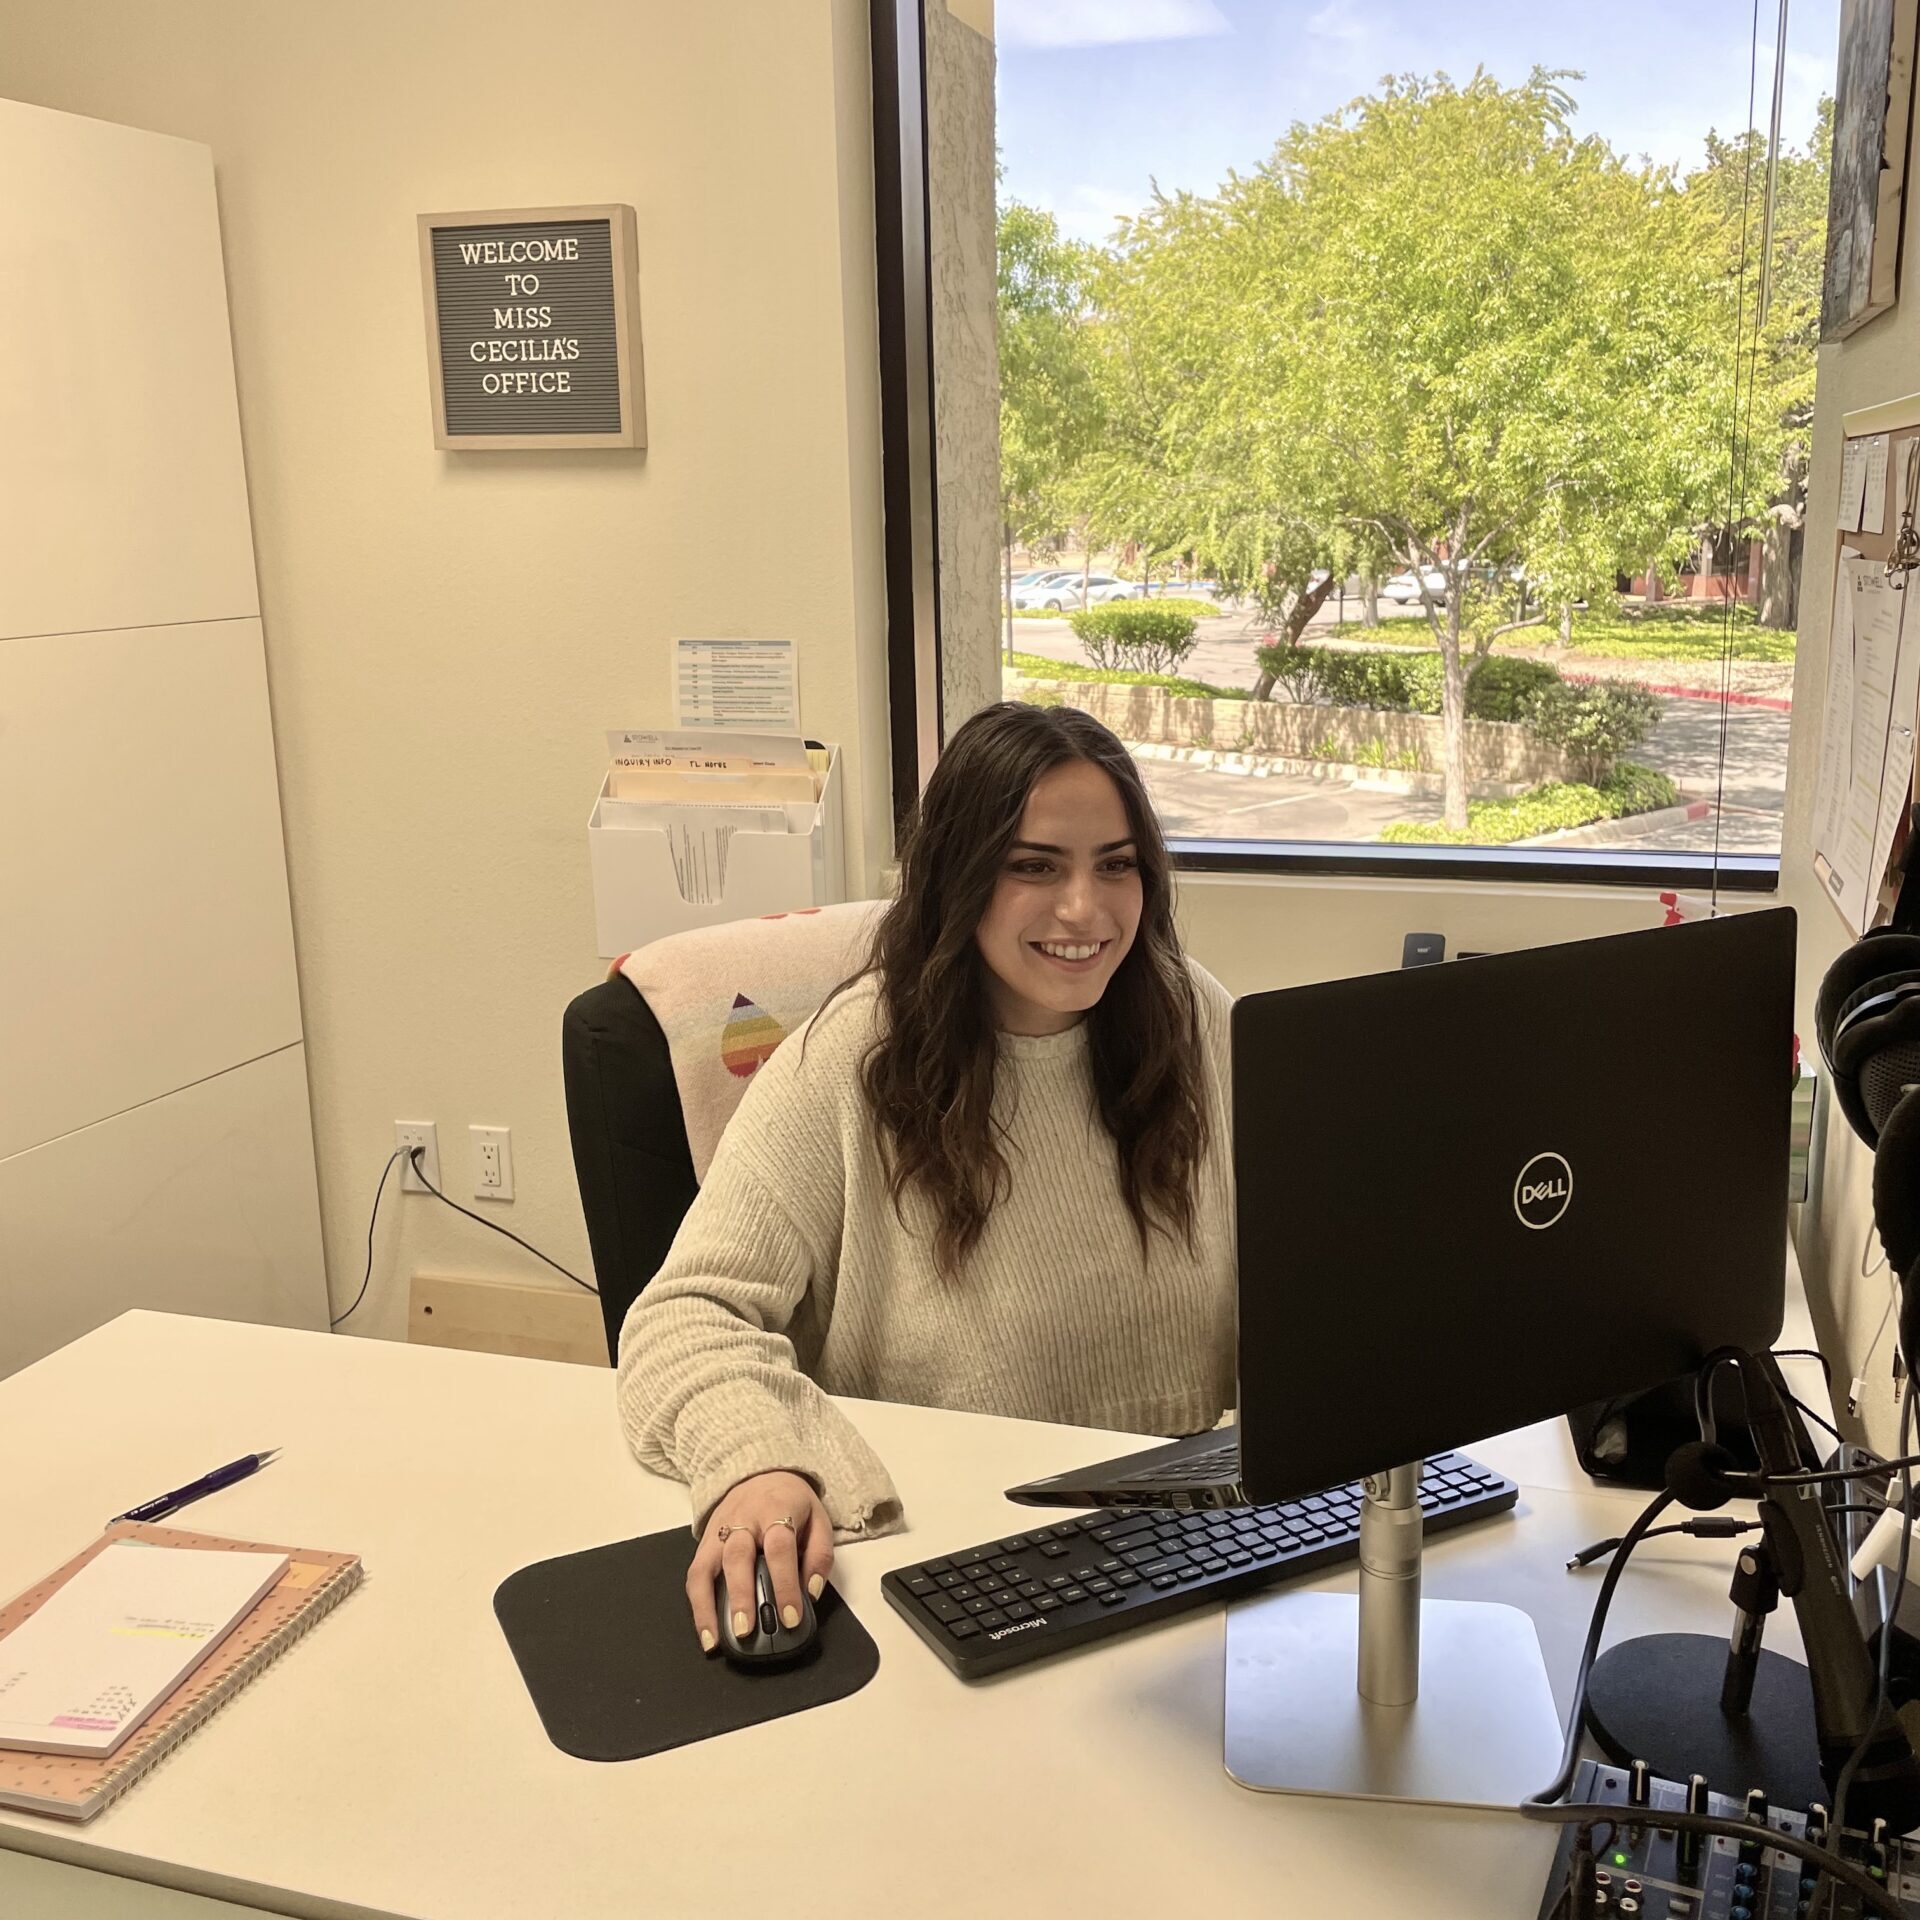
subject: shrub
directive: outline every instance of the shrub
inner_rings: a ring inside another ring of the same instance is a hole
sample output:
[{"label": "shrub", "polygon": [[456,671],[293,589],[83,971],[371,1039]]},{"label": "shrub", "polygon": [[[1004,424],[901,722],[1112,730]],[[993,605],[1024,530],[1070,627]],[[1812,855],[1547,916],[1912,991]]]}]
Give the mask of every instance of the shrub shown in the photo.
[{"label": "shrub", "polygon": [[[1157,594],[1144,603],[1158,610],[1178,613],[1199,620],[1219,617],[1223,610],[1219,605],[1211,601],[1195,597],[1173,595],[1161,596]],[[1130,604],[1122,602],[1110,604]]]},{"label": "shrub", "polygon": [[1425,843],[1499,845],[1611,819],[1657,810],[1675,804],[1678,792],[1666,775],[1626,762],[1598,784],[1547,783],[1507,800],[1470,802],[1468,829],[1457,833],[1440,824],[1395,823],[1382,833],[1382,841],[1399,844]]},{"label": "shrub", "polygon": [[1621,756],[1640,744],[1659,722],[1663,709],[1660,699],[1639,683],[1614,681],[1560,683],[1535,688],[1520,700],[1520,716],[1531,735],[1545,744],[1560,748],[1586,781],[1596,785],[1605,780]]},{"label": "shrub", "polygon": [[1276,643],[1258,649],[1257,658],[1260,671],[1271,674],[1291,702],[1303,705],[1314,700],[1318,690],[1318,663],[1321,657],[1321,650],[1295,643]]},{"label": "shrub", "polygon": [[[1319,700],[1328,704],[1438,715],[1442,709],[1443,665],[1438,651],[1353,651],[1278,644],[1258,649],[1259,669],[1273,675],[1295,701]],[[1559,671],[1549,663],[1490,656],[1481,661],[1468,680],[1466,712],[1470,719],[1512,721],[1525,718],[1522,709],[1530,697],[1559,682]]]},{"label": "shrub", "polygon": [[1550,663],[1491,654],[1480,661],[1469,676],[1467,710],[1470,717],[1510,722],[1524,720],[1521,709],[1529,696],[1560,681],[1560,671]]},{"label": "shrub", "polygon": [[1071,613],[1068,621],[1091,661],[1098,667],[1169,674],[1178,669],[1195,645],[1196,617],[1145,601],[1117,601]]}]

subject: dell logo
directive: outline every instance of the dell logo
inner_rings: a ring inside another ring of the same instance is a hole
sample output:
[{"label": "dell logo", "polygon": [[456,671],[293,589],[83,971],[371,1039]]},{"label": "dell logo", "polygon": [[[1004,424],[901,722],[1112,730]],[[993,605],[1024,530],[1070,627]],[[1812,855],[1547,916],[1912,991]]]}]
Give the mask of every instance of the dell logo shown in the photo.
[{"label": "dell logo", "polygon": [[988,1638],[997,1641],[1016,1633],[1037,1628],[1044,1624],[1041,1618],[1037,1617],[1017,1624],[990,1631]]},{"label": "dell logo", "polygon": [[1564,1215],[1570,1203],[1573,1183],[1571,1169],[1567,1161],[1557,1153],[1548,1152],[1536,1155],[1523,1167],[1515,1183],[1513,1198],[1516,1213],[1524,1226],[1537,1230],[1552,1226]]}]

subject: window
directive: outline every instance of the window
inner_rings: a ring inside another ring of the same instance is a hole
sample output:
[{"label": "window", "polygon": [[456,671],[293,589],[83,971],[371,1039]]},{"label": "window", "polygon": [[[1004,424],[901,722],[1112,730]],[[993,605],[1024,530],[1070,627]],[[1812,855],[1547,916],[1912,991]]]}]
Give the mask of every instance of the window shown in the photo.
[{"label": "window", "polygon": [[1491,859],[1589,878],[1685,877],[1717,852],[1727,884],[1772,885],[1781,844],[1839,0],[1799,0],[1788,23],[1764,315],[1759,315],[1775,24],[1739,0],[1698,0],[1681,24],[1660,0],[1583,10],[1472,0],[1441,10],[1406,0],[995,0],[999,343],[999,648],[1010,695],[1090,706],[1128,739],[1189,865],[1370,865],[1481,873]]}]

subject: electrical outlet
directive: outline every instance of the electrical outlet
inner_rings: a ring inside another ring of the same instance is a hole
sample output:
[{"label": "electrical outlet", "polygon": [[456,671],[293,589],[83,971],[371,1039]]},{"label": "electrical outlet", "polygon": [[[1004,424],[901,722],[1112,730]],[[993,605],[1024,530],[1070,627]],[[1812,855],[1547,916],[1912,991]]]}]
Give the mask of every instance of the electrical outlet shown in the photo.
[{"label": "electrical outlet", "polygon": [[469,1128],[473,1157],[473,1190],[477,1198],[501,1201],[512,1201],[514,1194],[510,1139],[510,1128],[473,1125]]},{"label": "electrical outlet", "polygon": [[[426,1193],[430,1187],[443,1191],[438,1161],[436,1125],[431,1121],[412,1122],[395,1121],[395,1147],[404,1155],[401,1166],[401,1192]],[[426,1177],[424,1183],[415,1169],[410,1150],[415,1147],[424,1148],[421,1169]]]}]

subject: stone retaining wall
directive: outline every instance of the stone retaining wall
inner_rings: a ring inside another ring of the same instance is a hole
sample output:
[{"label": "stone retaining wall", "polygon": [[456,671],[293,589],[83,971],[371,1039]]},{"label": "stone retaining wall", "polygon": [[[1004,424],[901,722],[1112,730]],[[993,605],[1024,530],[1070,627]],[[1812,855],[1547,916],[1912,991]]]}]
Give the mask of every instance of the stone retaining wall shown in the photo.
[{"label": "stone retaining wall", "polygon": [[[1438,716],[1284,701],[1223,700],[1180,697],[1153,686],[1066,680],[1042,681],[1006,673],[1005,697],[1071,705],[1093,715],[1128,742],[1202,747],[1214,750],[1439,772],[1444,765],[1443,725]],[[1470,783],[1513,787],[1573,779],[1564,754],[1535,740],[1519,724],[1471,720],[1465,723]]]}]

